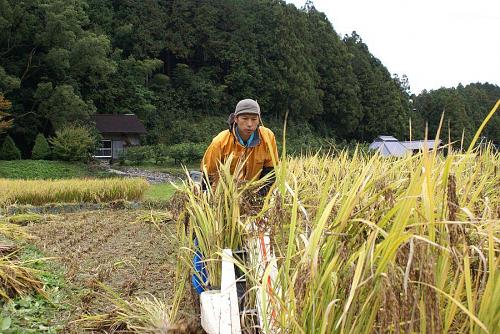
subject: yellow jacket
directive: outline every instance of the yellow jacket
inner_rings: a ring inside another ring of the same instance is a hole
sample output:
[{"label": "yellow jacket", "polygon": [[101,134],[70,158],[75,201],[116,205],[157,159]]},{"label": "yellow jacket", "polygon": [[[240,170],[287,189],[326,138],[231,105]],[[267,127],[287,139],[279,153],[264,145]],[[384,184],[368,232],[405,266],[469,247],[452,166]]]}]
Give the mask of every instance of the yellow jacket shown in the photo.
[{"label": "yellow jacket", "polygon": [[249,147],[245,147],[240,144],[233,129],[220,132],[212,141],[205,153],[201,163],[201,169],[207,171],[211,183],[218,181],[218,169],[219,163],[224,163],[232,153],[233,159],[231,163],[231,173],[233,173],[239,160],[246,161],[242,173],[237,177],[240,179],[249,180],[256,176],[258,177],[264,167],[274,167],[272,155],[277,164],[278,156],[276,142],[274,134],[271,130],[263,126],[259,126],[256,131],[256,136]]}]

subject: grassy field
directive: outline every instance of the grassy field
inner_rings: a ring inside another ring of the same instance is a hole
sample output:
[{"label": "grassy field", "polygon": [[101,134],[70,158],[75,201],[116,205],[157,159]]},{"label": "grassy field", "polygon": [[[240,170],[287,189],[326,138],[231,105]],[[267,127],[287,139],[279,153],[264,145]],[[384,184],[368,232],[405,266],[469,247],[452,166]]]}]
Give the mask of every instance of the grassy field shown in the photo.
[{"label": "grassy field", "polygon": [[159,184],[154,184],[150,186],[147,190],[144,195],[144,199],[147,200],[160,200],[162,201],[169,200],[172,196],[176,190],[174,186],[170,183],[163,183]]},{"label": "grassy field", "polygon": [[99,172],[90,172],[86,164],[80,163],[73,163],[57,161],[35,160],[26,160],[4,161],[0,161],[0,178],[17,179],[62,179],[88,177],[99,175]]}]

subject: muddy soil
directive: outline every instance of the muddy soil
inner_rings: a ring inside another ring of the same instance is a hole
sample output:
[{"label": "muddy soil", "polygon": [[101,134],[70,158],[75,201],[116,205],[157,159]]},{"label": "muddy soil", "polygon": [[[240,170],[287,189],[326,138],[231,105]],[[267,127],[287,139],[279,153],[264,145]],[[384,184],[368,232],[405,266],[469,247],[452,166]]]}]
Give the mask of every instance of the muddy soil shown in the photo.
[{"label": "muddy soil", "polygon": [[[75,296],[71,302],[72,306],[66,321],[69,322],[85,314],[108,310],[110,306],[98,292],[102,290],[95,284],[100,281],[110,287],[122,297],[127,298],[149,294],[167,301],[171,300],[175,291],[174,285],[177,245],[175,234],[175,222],[155,224],[140,221],[140,217],[150,212],[141,210],[104,210],[63,214],[51,216],[46,223],[32,224],[26,228],[35,238],[34,243],[47,257],[56,257],[56,261],[64,267],[66,280],[73,286]],[[67,330],[71,332],[81,332],[71,326]]]}]

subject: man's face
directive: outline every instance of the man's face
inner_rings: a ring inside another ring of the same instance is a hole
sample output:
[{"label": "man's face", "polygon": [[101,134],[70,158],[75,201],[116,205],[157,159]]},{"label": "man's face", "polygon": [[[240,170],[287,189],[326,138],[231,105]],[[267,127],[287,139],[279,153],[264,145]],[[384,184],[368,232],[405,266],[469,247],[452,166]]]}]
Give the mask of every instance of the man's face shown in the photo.
[{"label": "man's face", "polygon": [[235,119],[235,123],[237,124],[238,128],[238,132],[239,132],[241,136],[248,137],[256,130],[259,123],[259,116],[255,114],[244,114],[237,116]]}]

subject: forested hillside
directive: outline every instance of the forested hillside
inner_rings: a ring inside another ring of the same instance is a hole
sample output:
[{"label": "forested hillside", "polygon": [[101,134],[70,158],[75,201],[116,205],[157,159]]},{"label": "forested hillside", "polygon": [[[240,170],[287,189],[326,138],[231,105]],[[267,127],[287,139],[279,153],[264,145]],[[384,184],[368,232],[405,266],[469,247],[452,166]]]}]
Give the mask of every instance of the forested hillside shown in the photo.
[{"label": "forested hillside", "polygon": [[[412,97],[407,77],[393,76],[379,60],[371,54],[368,47],[356,33],[341,38],[324,14],[317,11],[310,1],[303,9],[275,0],[171,0],[167,1],[101,0],[0,0],[0,91],[12,105],[9,111],[15,123],[8,131],[25,156],[29,154],[37,134],[41,132],[48,136],[71,122],[88,122],[92,113],[136,113],[144,122],[149,132],[144,142],[151,144],[163,143],[168,145],[183,142],[206,142],[225,126],[225,119],[239,99],[250,97],[259,100],[265,123],[279,132],[288,111],[291,137],[315,145],[320,137],[338,141],[370,141],[380,133],[405,138],[409,135],[409,120],[411,116],[414,137],[422,137],[425,121],[429,123],[430,133],[434,133],[443,109],[450,123],[452,139],[459,140],[465,127],[466,139],[471,137],[500,94],[500,87],[484,83],[436,90]],[[491,140],[499,141],[500,122],[498,114],[485,131]]]}]

